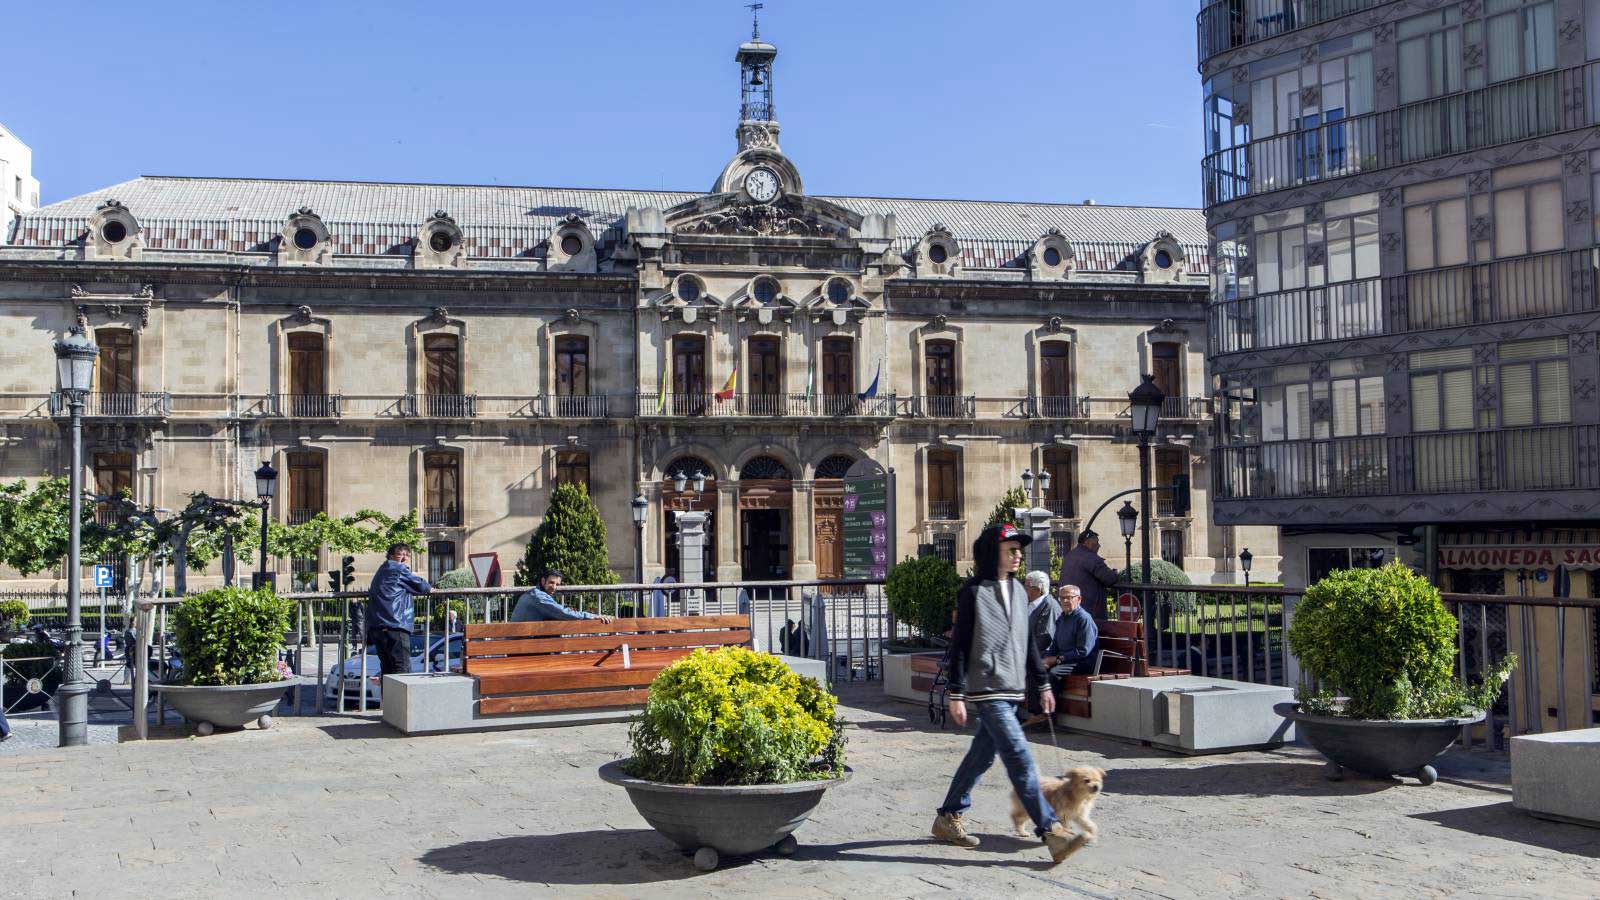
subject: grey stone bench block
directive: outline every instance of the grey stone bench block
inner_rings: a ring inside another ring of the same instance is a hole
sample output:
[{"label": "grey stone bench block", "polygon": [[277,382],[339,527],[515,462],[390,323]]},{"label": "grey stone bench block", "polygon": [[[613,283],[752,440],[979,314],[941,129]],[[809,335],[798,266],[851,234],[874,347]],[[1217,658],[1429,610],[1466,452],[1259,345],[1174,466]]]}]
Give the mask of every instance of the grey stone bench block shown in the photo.
[{"label": "grey stone bench block", "polygon": [[1510,749],[1514,806],[1539,817],[1600,828],[1600,728],[1585,729],[1512,737]]},{"label": "grey stone bench block", "polygon": [[1294,700],[1291,688],[1187,675],[1178,675],[1096,681],[1090,684],[1090,717],[1061,715],[1057,721],[1075,730],[1133,741],[1188,754],[1215,753],[1276,747],[1294,739],[1293,725],[1272,711],[1275,703]]},{"label": "grey stone bench block", "polygon": [[[477,713],[477,681],[470,676],[438,674],[384,675],[382,713],[383,722],[406,734],[423,734],[533,727],[550,727],[628,721],[638,713],[638,708],[576,710],[482,716]],[[797,674],[816,678],[826,686],[826,664],[822,661],[779,656]]]}]

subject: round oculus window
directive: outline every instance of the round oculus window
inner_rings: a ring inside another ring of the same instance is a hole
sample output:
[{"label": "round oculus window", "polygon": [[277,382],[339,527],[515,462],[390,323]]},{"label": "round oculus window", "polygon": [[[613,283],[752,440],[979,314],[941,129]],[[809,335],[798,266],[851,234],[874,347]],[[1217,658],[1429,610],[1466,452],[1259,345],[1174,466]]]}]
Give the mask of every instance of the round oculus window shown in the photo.
[{"label": "round oculus window", "polygon": [[316,232],[308,227],[301,227],[296,230],[293,236],[293,241],[296,247],[302,250],[311,250],[318,244],[318,238]]},{"label": "round oculus window", "polygon": [[106,242],[114,244],[125,240],[127,236],[127,228],[125,224],[119,221],[112,220],[105,223],[102,227],[101,233],[102,237]]},{"label": "round oculus window", "polygon": [[1171,267],[1173,263],[1172,257],[1168,251],[1164,250],[1158,250],[1155,255],[1155,265],[1163,270]]},{"label": "round oculus window", "polygon": [[692,277],[683,277],[678,280],[676,293],[678,298],[684,302],[689,303],[697,302],[700,298],[702,293],[699,281]]},{"label": "round oculus window", "polygon": [[935,243],[930,246],[928,255],[930,260],[936,264],[942,264],[946,262],[948,258],[948,252],[943,244]]},{"label": "round oculus window", "polygon": [[569,257],[576,256],[583,251],[584,243],[582,239],[578,236],[573,234],[567,234],[561,240],[560,246],[563,253]]},{"label": "round oculus window", "polygon": [[756,281],[753,287],[753,294],[756,300],[764,305],[772,303],[777,298],[778,286],[775,280],[768,278],[761,278]]},{"label": "round oculus window", "polygon": [[454,237],[447,231],[439,230],[433,232],[429,240],[429,245],[433,251],[441,253],[448,252],[455,245]]},{"label": "round oculus window", "polygon": [[831,302],[837,304],[843,304],[848,302],[850,297],[850,287],[848,283],[840,279],[836,279],[829,282],[827,289],[827,299]]},{"label": "round oculus window", "polygon": [[1054,247],[1047,247],[1043,254],[1043,260],[1046,265],[1052,267],[1060,266],[1062,260],[1062,256],[1059,250]]}]

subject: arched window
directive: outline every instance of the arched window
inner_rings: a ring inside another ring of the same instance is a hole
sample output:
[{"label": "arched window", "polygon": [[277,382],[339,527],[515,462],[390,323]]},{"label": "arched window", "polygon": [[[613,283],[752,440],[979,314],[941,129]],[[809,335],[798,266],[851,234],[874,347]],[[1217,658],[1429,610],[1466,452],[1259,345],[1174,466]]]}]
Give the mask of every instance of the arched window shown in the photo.
[{"label": "arched window", "polygon": [[854,458],[844,455],[832,455],[820,462],[816,468],[815,479],[842,479],[855,462]]},{"label": "arched window", "polygon": [[740,471],[740,481],[759,480],[791,480],[792,476],[788,468],[781,461],[769,456],[758,456],[746,462]]}]

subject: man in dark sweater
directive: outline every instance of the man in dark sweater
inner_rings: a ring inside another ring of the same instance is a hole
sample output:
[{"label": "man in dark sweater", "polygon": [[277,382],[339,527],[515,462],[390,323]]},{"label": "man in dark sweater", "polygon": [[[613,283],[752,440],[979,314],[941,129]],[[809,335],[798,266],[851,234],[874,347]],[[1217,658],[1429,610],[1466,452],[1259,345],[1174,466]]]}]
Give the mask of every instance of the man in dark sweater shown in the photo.
[{"label": "man in dark sweater", "polygon": [[977,721],[977,732],[952,781],[931,832],[936,838],[963,848],[977,847],[979,840],[967,834],[961,817],[971,805],[973,787],[999,754],[1018,798],[1029,814],[1055,863],[1069,854],[1071,837],[1041,793],[1037,770],[1016,713],[1030,691],[1038,694],[1043,713],[1053,716],[1055,705],[1039,649],[1030,636],[1028,601],[1022,584],[1014,576],[1030,537],[1008,523],[985,529],[974,544],[975,575],[964,584],[957,596],[954,631],[948,661],[948,703],[950,715],[960,727],[968,723],[968,702]]},{"label": "man in dark sweater", "polygon": [[388,548],[385,561],[374,575],[369,587],[366,622],[368,643],[378,657],[382,674],[409,674],[411,665],[410,642],[414,619],[413,594],[430,594],[431,588],[427,581],[411,571],[409,565],[411,546],[398,542]]},{"label": "man in dark sweater", "polygon": [[1083,605],[1096,622],[1106,620],[1108,612],[1106,588],[1117,583],[1119,576],[1099,554],[1100,542],[1097,533],[1086,529],[1079,537],[1078,543],[1063,560],[1060,573],[1060,583],[1074,585],[1080,589]]}]

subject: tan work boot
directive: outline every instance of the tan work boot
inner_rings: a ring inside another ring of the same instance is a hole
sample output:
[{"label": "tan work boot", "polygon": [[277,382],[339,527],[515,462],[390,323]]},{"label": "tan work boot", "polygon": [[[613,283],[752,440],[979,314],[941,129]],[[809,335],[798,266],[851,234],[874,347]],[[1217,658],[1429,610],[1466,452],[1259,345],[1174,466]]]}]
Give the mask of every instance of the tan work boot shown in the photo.
[{"label": "tan work boot", "polygon": [[932,828],[932,835],[937,839],[956,846],[970,849],[979,846],[979,840],[966,832],[962,820],[961,814],[957,813],[939,814]]},{"label": "tan work boot", "polygon": [[1047,849],[1050,853],[1054,864],[1059,864],[1087,843],[1087,837],[1083,835],[1072,835],[1064,823],[1057,821],[1043,837]]}]

